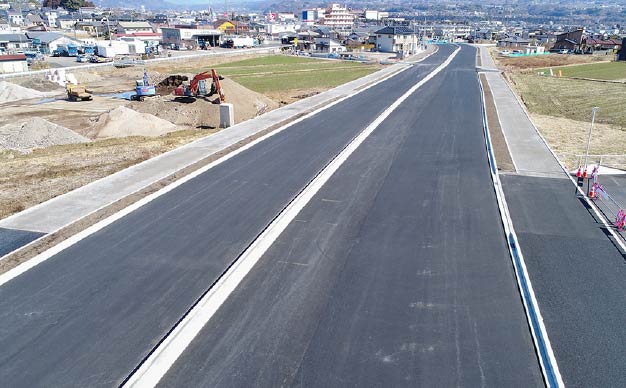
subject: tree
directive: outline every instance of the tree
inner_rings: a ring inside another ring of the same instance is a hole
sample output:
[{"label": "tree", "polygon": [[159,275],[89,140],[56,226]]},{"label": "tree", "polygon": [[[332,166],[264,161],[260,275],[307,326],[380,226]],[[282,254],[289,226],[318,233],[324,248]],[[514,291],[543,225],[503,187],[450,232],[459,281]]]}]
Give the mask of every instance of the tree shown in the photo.
[{"label": "tree", "polygon": [[84,0],[43,0],[43,7],[56,8],[61,7],[69,11],[77,11],[81,7],[92,7],[94,6],[93,2]]}]

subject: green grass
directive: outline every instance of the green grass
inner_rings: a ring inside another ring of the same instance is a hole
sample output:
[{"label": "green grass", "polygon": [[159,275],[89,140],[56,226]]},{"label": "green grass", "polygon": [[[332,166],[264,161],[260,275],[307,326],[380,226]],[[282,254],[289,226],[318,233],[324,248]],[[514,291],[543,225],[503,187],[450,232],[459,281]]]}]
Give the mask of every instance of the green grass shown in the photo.
[{"label": "green grass", "polygon": [[511,77],[529,110],[534,113],[558,117],[562,117],[580,121],[591,121],[591,108],[595,106],[601,107],[596,116],[598,122],[614,125],[626,130],[626,110],[624,106],[626,99],[626,85],[617,83],[609,83],[553,77],[547,77],[529,74],[512,74]]},{"label": "green grass", "polygon": [[[573,66],[554,67],[553,71],[556,76],[561,69],[563,77],[574,77],[595,79],[604,80],[626,80],[626,62],[602,62],[600,63],[588,64]],[[549,69],[540,69],[545,74],[549,74]]]},{"label": "green grass", "polygon": [[219,65],[215,67],[218,73],[231,78],[245,87],[260,93],[296,89],[325,88],[331,88],[364,76],[379,69],[379,65],[364,64],[356,62],[340,61],[330,61],[308,58],[276,55],[233,62]]}]

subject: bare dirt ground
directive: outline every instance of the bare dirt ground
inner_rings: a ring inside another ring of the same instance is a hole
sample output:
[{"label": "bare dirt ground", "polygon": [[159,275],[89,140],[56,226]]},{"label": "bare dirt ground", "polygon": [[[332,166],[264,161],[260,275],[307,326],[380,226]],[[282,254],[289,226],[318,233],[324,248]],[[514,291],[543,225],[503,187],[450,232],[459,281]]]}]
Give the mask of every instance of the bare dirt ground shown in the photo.
[{"label": "bare dirt ground", "polygon": [[507,72],[540,68],[574,65],[606,61],[611,60],[605,56],[589,55],[557,54],[523,57],[510,57],[498,55],[499,49],[491,47],[490,52],[497,66],[501,69]]}]

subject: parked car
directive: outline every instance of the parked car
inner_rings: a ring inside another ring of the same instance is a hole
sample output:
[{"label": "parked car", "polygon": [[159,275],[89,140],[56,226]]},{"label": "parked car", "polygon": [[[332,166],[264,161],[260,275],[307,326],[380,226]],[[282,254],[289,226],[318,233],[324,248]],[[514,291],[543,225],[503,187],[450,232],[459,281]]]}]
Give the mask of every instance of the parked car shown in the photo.
[{"label": "parked car", "polygon": [[76,58],[76,62],[82,63],[86,63],[90,61],[89,57],[86,55],[78,55]]}]

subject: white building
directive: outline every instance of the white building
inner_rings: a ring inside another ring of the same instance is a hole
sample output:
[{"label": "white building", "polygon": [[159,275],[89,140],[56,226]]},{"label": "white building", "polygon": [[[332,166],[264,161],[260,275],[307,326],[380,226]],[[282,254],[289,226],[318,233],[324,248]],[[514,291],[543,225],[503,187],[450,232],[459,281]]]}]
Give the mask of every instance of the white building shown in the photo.
[{"label": "white building", "polygon": [[138,22],[125,22],[119,21],[116,26],[116,30],[118,34],[144,33],[150,33],[154,32],[152,27],[149,23],[144,21]]},{"label": "white building", "polygon": [[17,54],[15,55],[0,55],[0,74],[14,73],[21,72],[28,72],[28,66],[25,54]]},{"label": "white building", "polygon": [[376,46],[377,50],[382,52],[399,53],[399,52],[412,54],[417,52],[419,47],[419,37],[417,33],[415,33],[413,29],[406,27],[395,27],[387,26],[375,32],[376,40]]},{"label": "white building", "polygon": [[369,21],[379,21],[385,18],[389,18],[389,13],[375,10],[366,10],[364,14],[364,18]]},{"label": "white building", "polygon": [[302,11],[302,15],[301,20],[303,24],[311,25],[315,24],[318,20],[322,19],[326,10],[323,8],[313,8],[309,9],[305,9]]},{"label": "white building", "polygon": [[349,28],[353,26],[354,20],[354,15],[348,11],[346,7],[342,7],[338,4],[332,4],[326,11],[324,15],[323,24],[335,28]]},{"label": "white building", "polygon": [[339,42],[335,40],[328,37],[317,37],[314,38],[316,49],[317,51],[324,52],[333,53],[342,52],[346,51],[346,47]]},{"label": "white building", "polygon": [[215,47],[220,45],[220,39],[222,35],[222,31],[218,29],[185,28],[170,28],[162,27],[162,42],[165,47],[173,46],[176,48],[187,47],[208,46]]}]

